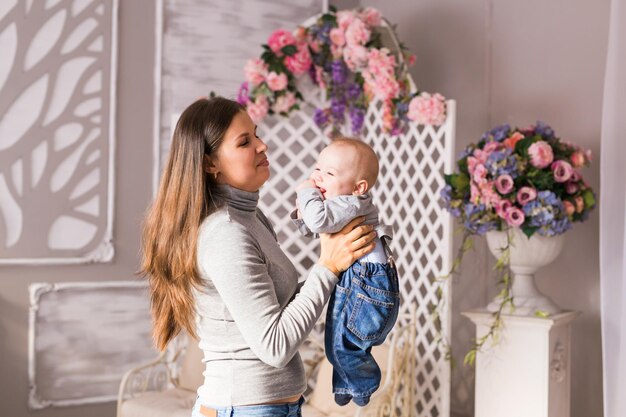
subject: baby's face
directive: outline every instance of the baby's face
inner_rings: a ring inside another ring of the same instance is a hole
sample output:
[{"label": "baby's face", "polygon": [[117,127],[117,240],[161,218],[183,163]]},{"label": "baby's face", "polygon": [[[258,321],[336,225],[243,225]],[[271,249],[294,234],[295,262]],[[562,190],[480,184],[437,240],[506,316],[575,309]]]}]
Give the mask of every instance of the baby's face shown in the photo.
[{"label": "baby's face", "polygon": [[311,177],[315,182],[325,199],[334,197],[340,195],[352,195],[355,190],[356,180],[355,158],[352,149],[342,146],[329,146],[322,150],[316,164],[315,169]]}]

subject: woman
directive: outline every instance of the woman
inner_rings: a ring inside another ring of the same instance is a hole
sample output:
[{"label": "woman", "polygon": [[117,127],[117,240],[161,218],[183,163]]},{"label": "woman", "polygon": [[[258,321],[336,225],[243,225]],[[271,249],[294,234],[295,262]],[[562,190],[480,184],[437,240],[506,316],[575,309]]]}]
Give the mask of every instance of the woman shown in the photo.
[{"label": "woman", "polygon": [[371,226],[359,225],[364,218],[355,219],[338,234],[321,236],[321,255],[303,285],[299,289],[296,269],[279,247],[272,226],[257,206],[260,188],[270,176],[266,145],[256,134],[256,127],[243,108],[236,102],[219,97],[197,100],[183,112],[176,126],[168,163],[163,174],[158,195],[147,217],[144,231],[142,272],[150,277],[151,303],[157,347],[161,350],[183,329],[198,339],[204,353],[205,381],[199,389],[192,416],[298,416],[306,384],[303,366],[297,350],[315,324],[338,279],[337,275],[350,266],[352,262],[373,249],[375,233]]}]

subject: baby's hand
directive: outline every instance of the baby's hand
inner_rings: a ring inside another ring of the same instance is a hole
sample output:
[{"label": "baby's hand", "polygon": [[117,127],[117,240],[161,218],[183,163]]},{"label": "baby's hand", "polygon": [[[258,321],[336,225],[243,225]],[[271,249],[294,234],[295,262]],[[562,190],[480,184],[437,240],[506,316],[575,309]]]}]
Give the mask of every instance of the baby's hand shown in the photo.
[{"label": "baby's hand", "polygon": [[309,188],[317,188],[316,183],[311,179],[307,179],[298,185],[296,189],[297,191],[302,189]]}]

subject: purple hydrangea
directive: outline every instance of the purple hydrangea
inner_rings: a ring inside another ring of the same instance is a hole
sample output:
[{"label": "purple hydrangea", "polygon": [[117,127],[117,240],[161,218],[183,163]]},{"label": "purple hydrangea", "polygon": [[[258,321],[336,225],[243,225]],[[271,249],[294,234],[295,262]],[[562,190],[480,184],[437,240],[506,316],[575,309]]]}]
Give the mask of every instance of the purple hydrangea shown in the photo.
[{"label": "purple hydrangea", "polygon": [[329,115],[327,111],[322,109],[316,109],[313,117],[314,121],[318,127],[323,127],[327,125],[329,121]]},{"label": "purple hydrangea", "polygon": [[551,236],[563,233],[571,227],[571,223],[565,212],[562,202],[552,191],[545,190],[538,192],[536,199],[531,201],[523,206],[523,210],[528,222],[529,226],[538,228],[537,231],[540,235],[547,236]]},{"label": "purple hydrangea", "polygon": [[538,120],[534,128],[535,133],[541,136],[545,139],[549,139],[554,138],[554,132],[552,128],[544,122]]},{"label": "purple hydrangea", "polygon": [[501,151],[495,151],[490,154],[485,163],[485,165],[489,172],[493,177],[497,177],[501,175],[509,175],[513,178],[518,177],[517,166],[517,158],[512,154],[514,150],[507,148]]},{"label": "purple hydrangea", "polygon": [[349,113],[351,122],[352,132],[354,135],[358,135],[362,129],[365,117],[365,110],[361,108],[357,107],[352,107]]},{"label": "purple hydrangea", "polygon": [[347,68],[342,60],[337,60],[332,62],[331,68],[332,72],[332,79],[334,83],[338,84],[342,84],[346,82],[347,78]]},{"label": "purple hydrangea", "polygon": [[346,105],[344,101],[336,97],[331,99],[331,113],[333,118],[336,122],[343,123],[345,120],[345,115]]},{"label": "purple hydrangea", "polygon": [[507,138],[511,129],[510,125],[504,124],[505,125],[498,126],[483,134],[482,139],[488,141],[495,141],[500,142]]},{"label": "purple hydrangea", "polygon": [[497,223],[486,216],[481,215],[485,210],[485,204],[475,204],[469,203],[465,205],[464,210],[466,219],[464,223],[465,228],[475,234],[484,235],[488,231],[493,230],[497,228]]},{"label": "purple hydrangea", "polygon": [[362,94],[362,90],[359,84],[357,83],[351,83],[348,87],[346,91],[346,98],[351,101],[358,99],[361,95]]}]

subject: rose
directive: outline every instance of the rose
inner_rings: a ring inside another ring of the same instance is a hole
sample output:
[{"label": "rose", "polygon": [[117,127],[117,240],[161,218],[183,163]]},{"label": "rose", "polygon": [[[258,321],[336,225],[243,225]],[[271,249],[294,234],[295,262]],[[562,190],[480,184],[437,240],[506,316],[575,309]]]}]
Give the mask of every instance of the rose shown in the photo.
[{"label": "rose", "polygon": [[268,111],[269,107],[267,97],[263,95],[261,95],[256,98],[255,103],[249,102],[246,108],[248,114],[254,123],[258,123],[264,118]]},{"label": "rose", "polygon": [[563,200],[563,204],[566,214],[571,217],[575,211],[575,208],[573,204],[569,201],[565,200],[564,202]]},{"label": "rose", "polygon": [[260,58],[248,60],[244,67],[244,73],[248,81],[254,86],[258,85],[264,81],[267,74],[268,66]]},{"label": "rose", "polygon": [[286,57],[285,62],[286,67],[296,76],[306,73],[309,69],[312,63],[310,54],[306,45],[302,45],[294,55]]},{"label": "rose", "polygon": [[496,213],[499,217],[504,218],[507,210],[512,206],[512,202],[508,200],[504,199],[503,199],[495,205]]},{"label": "rose", "polygon": [[499,193],[504,195],[510,193],[513,188],[514,184],[513,182],[513,178],[509,175],[505,174],[500,176],[496,179],[496,189],[497,189]]},{"label": "rose", "polygon": [[508,208],[505,214],[504,220],[511,226],[517,227],[522,225],[525,220],[524,212],[520,209],[514,206]]},{"label": "rose", "polygon": [[437,93],[432,95],[425,92],[413,98],[409,104],[407,115],[409,119],[421,124],[441,125],[445,120],[446,116],[445,111],[445,98]]},{"label": "rose", "polygon": [[510,149],[515,149],[515,145],[521,140],[524,139],[524,135],[519,132],[514,132],[512,135],[503,141],[504,146],[505,146]]},{"label": "rose", "polygon": [[369,39],[370,35],[370,31],[362,20],[355,18],[348,27],[345,31],[345,37],[347,44],[351,46],[356,45],[364,45]]},{"label": "rose", "polygon": [[278,113],[288,113],[291,108],[296,102],[295,94],[292,92],[287,92],[287,93],[278,97],[273,107],[273,110]]},{"label": "rose", "polygon": [[577,168],[582,167],[585,163],[585,157],[582,151],[575,151],[575,152],[571,154],[570,159],[571,162],[573,167]]},{"label": "rose", "polygon": [[278,56],[282,56],[282,52],[281,50],[284,46],[296,44],[296,40],[292,33],[282,29],[278,29],[271,34],[268,40],[268,45],[273,52]]},{"label": "rose", "polygon": [[354,72],[358,69],[364,68],[367,64],[368,60],[368,52],[366,47],[358,45],[351,46],[343,48],[343,58],[346,64],[350,70]]},{"label": "rose", "polygon": [[288,81],[286,74],[282,73],[278,74],[272,71],[267,75],[266,82],[269,88],[273,91],[277,91],[285,89],[287,87]]},{"label": "rose", "polygon": [[541,169],[547,167],[553,161],[554,157],[553,151],[551,147],[547,142],[543,141],[538,141],[529,146],[528,153],[531,158],[531,164],[535,167]]},{"label": "rose", "polygon": [[571,177],[574,171],[571,165],[567,162],[563,160],[559,160],[552,163],[551,167],[555,181],[561,183],[568,181]]},{"label": "rose", "polygon": [[334,45],[341,46],[345,45],[346,41],[344,31],[338,28],[333,28],[330,32],[329,36],[331,41]]},{"label": "rose", "polygon": [[523,206],[524,205],[533,200],[537,197],[537,193],[536,189],[532,187],[524,186],[525,187],[521,187],[517,194],[517,200],[519,204]]},{"label": "rose", "polygon": [[366,7],[361,14],[361,17],[366,24],[370,26],[379,26],[381,23],[381,15],[379,11],[373,8],[369,7]]},{"label": "rose", "polygon": [[336,14],[337,23],[340,29],[344,31],[348,28],[353,21],[354,20],[354,16],[353,12],[349,11],[338,11]]},{"label": "rose", "polygon": [[573,194],[577,192],[579,188],[578,184],[574,182],[568,182],[565,184],[566,192],[569,194]]}]

